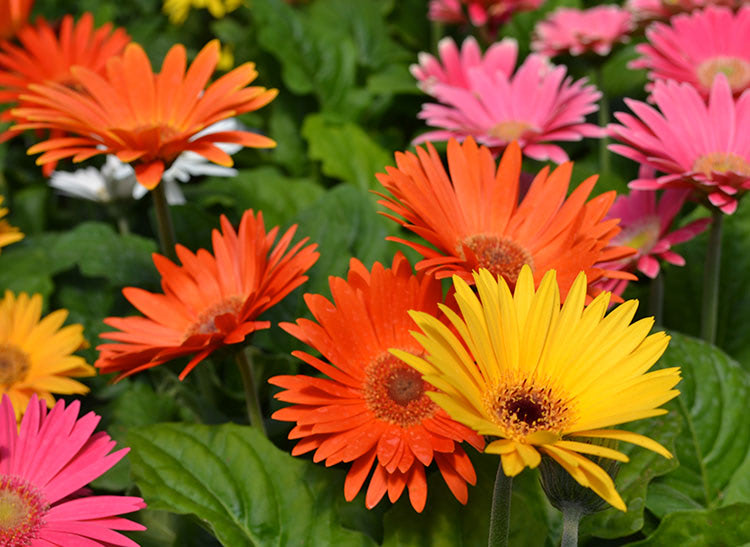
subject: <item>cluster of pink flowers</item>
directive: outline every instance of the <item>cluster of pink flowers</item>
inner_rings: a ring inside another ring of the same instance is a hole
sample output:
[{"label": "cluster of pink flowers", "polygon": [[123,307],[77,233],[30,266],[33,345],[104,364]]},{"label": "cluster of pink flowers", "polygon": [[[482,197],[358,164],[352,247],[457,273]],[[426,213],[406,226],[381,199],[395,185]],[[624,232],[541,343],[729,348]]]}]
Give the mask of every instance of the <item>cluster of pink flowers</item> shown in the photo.
[{"label": "cluster of pink flowers", "polygon": [[485,25],[493,29],[505,22],[516,12],[534,10],[541,6],[545,0],[431,0],[429,6],[429,16],[431,20],[454,24],[462,24],[469,23],[474,26],[481,27]]}]

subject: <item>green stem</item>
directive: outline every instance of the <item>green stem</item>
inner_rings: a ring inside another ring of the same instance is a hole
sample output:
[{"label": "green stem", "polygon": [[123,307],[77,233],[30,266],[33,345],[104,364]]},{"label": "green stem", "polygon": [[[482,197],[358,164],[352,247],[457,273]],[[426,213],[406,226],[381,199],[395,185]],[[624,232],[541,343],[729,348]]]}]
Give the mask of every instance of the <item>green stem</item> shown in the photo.
[{"label": "green stem", "polygon": [[430,28],[430,33],[431,51],[437,54],[439,41],[441,40],[444,35],[444,26],[442,22],[436,21],[432,21]]},{"label": "green stem", "polygon": [[167,257],[173,261],[177,260],[175,248],[176,242],[175,233],[167,200],[163,183],[159,183],[155,188],[151,190],[156,216],[159,240],[162,253]]},{"label": "green stem", "polygon": [[130,230],[128,218],[123,214],[118,214],[116,221],[119,233],[124,236],[130,234]]},{"label": "green stem", "polygon": [[248,415],[250,424],[258,429],[267,436],[264,423],[257,392],[257,387],[255,382],[252,361],[245,350],[243,349],[236,353],[236,362],[242,377]]},{"label": "green stem", "polygon": [[510,516],[512,485],[512,477],[505,476],[502,466],[502,460],[500,459],[496,476],[491,510],[488,543],[488,547],[507,547],[508,543]]},{"label": "green stem", "polygon": [[[609,122],[609,108],[608,99],[603,90],[603,71],[602,66],[598,66],[595,70],[597,82],[597,86],[602,94],[599,104],[598,119],[598,123],[600,127],[605,128]],[[608,137],[604,136],[599,140],[599,165],[602,173],[608,173],[610,170],[610,154],[607,147],[609,143]]]},{"label": "green stem", "polygon": [[701,338],[708,342],[713,344],[716,338],[717,324],[720,267],[723,214],[718,208],[713,208],[712,213],[712,220],[705,260],[701,323]]},{"label": "green stem", "polygon": [[578,531],[580,520],[583,514],[579,507],[575,504],[567,503],[563,509],[563,525],[561,547],[577,547],[578,543]]},{"label": "green stem", "polygon": [[653,316],[656,325],[662,325],[663,315],[663,302],[664,288],[663,271],[660,271],[655,278],[652,279],[650,283],[649,298],[649,314]]}]

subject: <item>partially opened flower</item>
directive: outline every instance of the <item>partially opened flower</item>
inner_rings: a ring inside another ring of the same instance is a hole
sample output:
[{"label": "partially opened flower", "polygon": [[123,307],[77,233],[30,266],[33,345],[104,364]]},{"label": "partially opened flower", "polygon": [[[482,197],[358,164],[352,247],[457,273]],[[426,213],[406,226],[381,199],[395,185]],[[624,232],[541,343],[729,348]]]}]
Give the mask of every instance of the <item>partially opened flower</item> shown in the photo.
[{"label": "partially opened flower", "polygon": [[495,31],[499,25],[504,24],[515,12],[531,11],[537,9],[545,0],[430,0],[428,15],[431,20],[457,24],[468,22],[477,27],[488,26],[491,32]]},{"label": "partially opened flower", "polygon": [[531,45],[534,51],[552,57],[566,53],[578,55],[591,51],[598,55],[608,55],[615,43],[626,42],[633,27],[633,21],[630,13],[616,5],[601,5],[588,9],[560,8],[536,25],[534,38]]},{"label": "partially opened flower", "polygon": [[[76,87],[77,83],[71,67],[81,66],[96,74],[104,74],[106,62],[112,57],[120,54],[131,39],[123,28],[113,29],[112,24],[106,24],[95,30],[93,15],[87,11],[76,23],[70,15],[63,17],[58,30],[39,17],[34,25],[25,26],[19,31],[16,42],[6,41],[0,44],[0,103],[6,103],[6,109],[1,117],[3,121],[20,122],[20,118],[13,114],[12,107],[24,104],[20,96],[28,92],[32,84],[56,83],[62,86]],[[0,140],[7,140],[21,132],[17,129],[10,129],[0,135]]]},{"label": "partially opened flower", "polygon": [[647,68],[652,80],[660,79],[691,83],[704,97],[708,97],[716,75],[720,73],[725,75],[736,97],[750,86],[750,6],[746,6],[735,13],[725,7],[710,6],[705,9],[673,17],[668,24],[658,23],[650,26],[646,32],[648,43],[640,44],[635,48],[642,56],[631,63],[632,68]]},{"label": "partially opened flower", "polygon": [[[0,248],[7,246],[23,239],[24,235],[19,228],[13,226],[4,218],[8,213],[8,208],[0,207]],[[2,204],[4,197],[0,195],[0,205]]]},{"label": "partially opened flower", "polygon": [[171,23],[176,24],[183,24],[187,18],[191,8],[204,8],[208,10],[212,16],[219,19],[224,17],[228,13],[236,9],[243,4],[243,0],[164,0],[163,5],[163,12],[168,15]]},{"label": "partially opened flower", "polygon": [[418,310],[437,315],[442,293],[440,282],[426,275],[414,276],[409,262],[399,252],[388,269],[377,262],[370,273],[356,258],[351,260],[348,280],[330,277],[332,302],[320,295],[304,295],[316,322],[300,318],[296,324],[281,324],[284,329],[322,354],[323,360],[300,350],[293,354],[324,374],[322,378],[303,375],[272,377],[269,382],[284,388],[276,397],[294,405],[274,412],[273,419],[297,422],[288,437],[299,440],[292,453],[296,455],[315,450],[314,461],[324,461],[328,466],[343,462],[352,464],[345,482],[345,498],[351,502],[373,471],[366,494],[366,507],[373,508],[387,494],[394,503],[407,487],[412,506],[419,512],[424,508],[427,496],[425,468],[435,461],[451,491],[464,504],[467,500],[467,482],[474,485],[476,478],[472,464],[459,444],[466,440],[479,450],[485,445],[481,437],[452,420],[427,397],[426,391],[434,388],[424,382],[414,370],[388,352],[393,347],[419,355],[424,353],[408,332],[416,327],[409,315],[409,310]]},{"label": "partially opened flower", "polygon": [[622,125],[610,124],[607,129],[614,138],[624,143],[609,145],[612,151],[666,173],[654,179],[638,179],[630,183],[630,188],[651,190],[669,187],[691,187],[707,198],[708,202],[729,215],[736,210],[738,199],[750,185],[750,133],[744,130],[750,123],[750,92],[744,93],[735,101],[729,83],[722,73],[714,79],[707,105],[699,93],[692,85],[660,80],[655,83],[652,98],[661,112],[640,101],[625,99],[626,103],[636,116],[620,112],[614,115]]},{"label": "partially opened flower", "polygon": [[559,463],[578,483],[591,489],[617,509],[627,510],[609,475],[585,455],[592,455],[627,462],[629,458],[620,451],[586,440],[614,440],[636,444],[669,458],[671,454],[655,440],[632,432],[611,428],[616,425],[667,413],[659,407],[680,393],[673,389],[680,379],[679,367],[649,371],[668,346],[669,337],[660,332],[649,335],[654,318],[643,319],[631,324],[638,302],[627,301],[604,316],[611,296],[604,292],[585,307],[587,280],[584,272],[578,276],[562,306],[554,271],[547,272],[536,292],[530,267],[523,267],[513,294],[504,280],[483,269],[474,274],[478,295],[460,277],[454,277],[459,314],[443,308],[455,329],[451,329],[428,313],[416,311],[411,314],[423,333],[413,334],[427,354],[423,357],[396,349],[393,353],[419,371],[424,379],[440,391],[428,391],[429,397],[456,420],[493,439],[484,451],[500,455],[505,476],[515,476],[527,467],[537,468],[544,453]]},{"label": "partially opened flower", "polygon": [[153,189],[160,181],[164,172],[182,152],[192,151],[215,163],[228,167],[234,165],[231,157],[215,143],[232,143],[253,147],[270,147],[276,145],[271,139],[249,131],[234,130],[198,135],[206,127],[221,120],[262,107],[275,97],[276,91],[258,87],[246,87],[257,75],[253,63],[244,63],[206,87],[219,59],[219,42],[215,40],[203,47],[186,72],[186,51],[182,45],[174,45],[167,54],[159,74],[154,74],[149,60],[141,46],[130,43],[121,57],[113,57],[107,64],[106,76],[102,77],[83,67],[72,69],[81,88],[73,89],[60,84],[31,85],[31,93],[22,97],[27,106],[13,110],[13,114],[24,121],[16,129],[53,129],[75,134],[71,137],[50,139],[30,147],[29,154],[42,152],[36,163],[41,164],[69,157],[78,162],[99,154],[115,154],[121,161],[133,163],[137,180],[148,189]]},{"label": "partially opened flower", "polygon": [[387,215],[431,244],[434,248],[411,241],[392,238],[411,247],[424,257],[415,267],[442,278],[456,274],[471,283],[473,270],[486,268],[513,286],[523,265],[528,263],[538,284],[548,269],[556,269],[563,298],[580,271],[585,271],[590,283],[608,277],[636,279],[631,274],[603,269],[594,264],[623,258],[633,253],[633,249],[611,245],[610,241],[619,231],[616,220],[604,220],[615,196],[612,191],[586,201],[595,184],[596,176],[586,179],[566,199],[572,168],[572,163],[563,164],[550,173],[547,166],[536,176],[526,194],[519,204],[519,185],[521,158],[519,147],[514,143],[509,146],[497,166],[488,148],[477,146],[471,138],[461,144],[452,139],[448,144],[448,173],[434,148],[429,144],[427,150],[417,147],[417,154],[396,153],[397,168],[386,167],[387,174],[375,175],[392,196],[379,201],[394,213]]},{"label": "partially opened flower", "polygon": [[[111,468],[127,454],[128,447],[111,453],[115,443],[106,432],[93,433],[101,418],[91,412],[79,418],[79,401],[67,405],[61,400],[48,413],[44,402],[32,397],[27,406],[14,408],[8,396],[4,396],[0,405],[0,519],[0,544],[9,547],[85,546],[90,547],[137,547],[137,543],[116,531],[138,531],[146,528],[119,515],[143,509],[146,505],[140,497],[112,495],[92,496],[84,487]],[[18,428],[15,415],[18,411],[25,414]]]},{"label": "partially opened flower", "polygon": [[72,354],[86,344],[83,334],[83,328],[79,323],[62,327],[69,312],[61,309],[42,317],[42,297],[38,294],[30,296],[22,292],[16,296],[10,291],[6,291],[4,297],[0,302],[0,392],[8,394],[19,418],[33,395],[37,395],[51,407],[55,401],[53,394],[84,394],[89,391],[89,387],[71,378],[93,376],[96,370],[81,357]]},{"label": "partially opened flower", "polygon": [[429,53],[419,52],[419,64],[411,64],[410,71],[418,82],[418,86],[426,93],[431,94],[435,84],[440,83],[467,89],[471,87],[468,75],[468,71],[476,66],[488,73],[499,71],[510,77],[516,64],[518,48],[517,41],[509,37],[493,44],[483,54],[475,38],[470,36],[464,40],[459,51],[454,40],[450,37],[442,38],[438,44],[439,60]]},{"label": "partially opened flower", "polygon": [[469,136],[498,152],[515,139],[520,144],[526,156],[540,160],[550,159],[558,164],[568,160],[567,153],[555,142],[562,141],[577,141],[585,137],[601,137],[602,129],[595,125],[585,123],[585,117],[598,109],[597,102],[602,94],[583,79],[574,82],[566,74],[566,66],[552,66],[545,56],[529,55],[513,76],[480,64],[465,70],[469,83],[467,88],[437,82],[431,87],[431,94],[442,104],[430,103],[424,105],[419,115],[429,126],[441,128],[419,136],[414,143],[447,140],[452,137],[462,140]]},{"label": "partially opened flower", "polygon": [[183,356],[193,356],[180,375],[181,380],[200,362],[216,350],[227,345],[240,344],[253,332],[270,327],[270,322],[258,320],[259,315],[276,304],[308,278],[304,274],[318,259],[315,244],[306,245],[307,238],[291,246],[297,226],[288,229],[275,244],[278,227],[266,232],[261,212],[256,215],[250,209],[243,216],[237,232],[226,217],[221,217],[222,233],[215,229],[212,234],[213,254],[202,248],[195,254],[179,244],[176,248],[181,267],[157,253],[152,256],[162,278],[163,295],[132,287],[125,288],[122,293],[145,317],[107,318],[104,323],[119,330],[102,334],[102,338],[115,341],[97,346],[101,354],[95,364],[101,373],[120,372],[118,379]]},{"label": "partially opened flower", "polygon": [[3,40],[13,38],[18,30],[26,24],[33,4],[35,0],[0,0],[0,39]]}]

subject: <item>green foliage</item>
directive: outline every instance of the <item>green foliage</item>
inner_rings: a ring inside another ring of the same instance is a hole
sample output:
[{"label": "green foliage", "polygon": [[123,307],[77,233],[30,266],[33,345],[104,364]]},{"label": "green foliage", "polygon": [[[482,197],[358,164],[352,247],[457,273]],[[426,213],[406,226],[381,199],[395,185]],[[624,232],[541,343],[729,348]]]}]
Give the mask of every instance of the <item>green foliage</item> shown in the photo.
[{"label": "green foliage", "polygon": [[740,503],[708,510],[680,511],[669,514],[661,522],[657,530],[645,540],[630,545],[642,547],[651,546],[677,545],[689,547],[700,547],[708,545],[744,545],[750,541],[750,521],[747,516],[750,512],[750,504],[744,503]]}]

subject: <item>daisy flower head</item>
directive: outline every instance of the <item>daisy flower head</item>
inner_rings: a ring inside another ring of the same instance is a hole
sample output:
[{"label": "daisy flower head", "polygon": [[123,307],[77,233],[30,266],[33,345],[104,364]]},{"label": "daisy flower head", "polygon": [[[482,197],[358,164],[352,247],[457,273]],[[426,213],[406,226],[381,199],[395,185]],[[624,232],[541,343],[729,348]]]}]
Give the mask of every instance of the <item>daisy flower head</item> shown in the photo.
[{"label": "daisy flower head", "polygon": [[653,80],[659,79],[690,83],[707,99],[716,75],[720,73],[725,75],[735,97],[750,86],[750,6],[743,7],[736,13],[726,7],[709,6],[705,9],[675,16],[667,24],[655,23],[646,30],[647,42],[635,47],[642,56],[631,63],[632,68],[644,68],[649,70],[649,78]]},{"label": "daisy flower head", "polygon": [[213,17],[219,19],[223,18],[230,12],[242,5],[243,0],[164,0],[163,5],[163,12],[168,15],[170,22],[177,25],[184,23],[187,18],[191,8],[203,9],[207,9]]},{"label": "daisy flower head", "polygon": [[462,24],[468,22],[472,25],[477,27],[488,26],[493,32],[499,26],[507,21],[515,12],[532,11],[540,7],[544,0],[430,0],[428,11],[428,16],[430,20],[453,24]]},{"label": "daisy flower head", "polygon": [[[91,412],[79,418],[80,405],[77,400],[67,405],[61,400],[48,412],[45,403],[33,396],[26,407],[14,409],[9,397],[4,396],[0,405],[0,452],[0,544],[7,546],[25,546],[36,547],[61,545],[138,547],[136,543],[118,532],[146,530],[143,526],[119,516],[147,507],[140,497],[108,495],[95,497],[87,492],[86,485],[111,468],[127,454],[128,447],[111,453],[115,443],[105,431],[93,433],[101,417]],[[15,412],[25,411],[19,428],[16,423]]]},{"label": "daisy flower head", "polygon": [[23,96],[25,106],[14,110],[13,114],[22,120],[15,129],[48,129],[65,131],[70,137],[49,139],[30,147],[29,154],[43,153],[37,160],[39,165],[69,157],[78,163],[98,154],[115,154],[121,161],[133,164],[138,182],[152,190],[160,181],[164,172],[182,152],[191,151],[216,164],[228,167],[233,165],[232,157],[215,143],[232,143],[252,147],[273,147],[276,143],[267,137],[248,131],[234,130],[198,135],[206,127],[221,120],[260,108],[272,100],[278,92],[260,87],[246,87],[257,75],[253,63],[245,63],[207,85],[219,59],[219,41],[213,40],[202,49],[188,68],[185,47],[179,44],[171,47],[164,60],[160,73],[154,74],[148,57],[140,45],[132,43],[127,46],[122,56],[112,58],[107,62],[105,75],[101,76],[83,67],[75,67],[73,71],[81,89],[73,89],[60,84],[31,85],[29,94]]},{"label": "daisy flower head", "polygon": [[474,275],[478,295],[460,277],[453,277],[459,313],[447,311],[453,330],[426,312],[416,311],[411,314],[422,332],[413,334],[425,351],[424,357],[394,349],[394,354],[422,373],[422,378],[440,390],[427,392],[429,397],[452,417],[483,435],[496,438],[485,447],[485,452],[500,455],[505,476],[515,476],[527,467],[536,468],[545,454],[557,462],[580,484],[589,488],[613,506],[625,512],[626,508],[609,475],[586,455],[628,462],[627,456],[617,450],[585,440],[614,440],[632,443],[671,458],[671,454],[653,439],[628,431],[609,428],[616,425],[667,413],[660,406],[678,395],[679,367],[649,371],[668,346],[669,337],[662,332],[649,335],[654,318],[643,319],[631,324],[638,302],[627,301],[604,316],[611,296],[603,292],[586,307],[587,280],[584,273],[579,274],[562,306],[554,269],[547,272],[536,291],[530,267],[523,267],[513,292],[504,280],[483,269]]},{"label": "daisy flower head", "polygon": [[654,20],[666,20],[677,14],[686,13],[712,5],[721,6],[726,6],[735,9],[740,7],[747,0],[626,0],[625,4],[625,8],[632,13],[635,20],[642,25]]},{"label": "daisy flower head", "polygon": [[27,23],[28,19],[34,0],[0,0],[0,40],[4,40],[13,38],[19,29]]},{"label": "daisy flower head", "polygon": [[506,38],[498,42],[493,43],[483,54],[475,38],[470,36],[463,40],[460,51],[452,37],[443,37],[438,44],[439,59],[428,53],[420,52],[418,57],[419,63],[411,65],[410,70],[412,74],[418,82],[419,88],[427,94],[432,94],[433,86],[438,83],[466,89],[471,88],[468,71],[476,66],[487,73],[501,72],[507,76],[511,75],[516,63],[518,48],[516,40],[511,38]]},{"label": "daisy flower head", "polygon": [[213,254],[202,248],[195,254],[179,244],[175,253],[183,265],[179,266],[157,253],[152,256],[162,279],[163,295],[132,287],[123,289],[123,294],[145,317],[108,318],[103,322],[119,331],[103,333],[100,337],[114,341],[97,346],[100,354],[95,364],[102,374],[118,372],[117,380],[135,373],[183,356],[193,356],[180,375],[181,380],[199,363],[217,349],[233,344],[240,344],[253,332],[270,327],[270,322],[258,320],[259,315],[274,305],[307,280],[304,274],[318,258],[315,244],[306,245],[306,238],[291,246],[296,229],[296,225],[286,231],[275,244],[278,226],[266,232],[262,214],[247,210],[236,232],[225,215],[220,218],[222,231],[214,230],[212,234]]},{"label": "daisy flower head", "polygon": [[441,283],[428,275],[414,275],[408,261],[399,252],[389,269],[377,262],[369,272],[357,259],[352,259],[347,280],[331,277],[330,285],[333,302],[320,295],[304,295],[315,320],[299,319],[296,324],[286,323],[281,327],[319,352],[322,359],[298,350],[293,354],[322,373],[323,377],[301,375],[272,377],[269,382],[285,389],[275,397],[294,404],[275,412],[272,418],[297,423],[288,436],[298,440],[293,456],[315,450],[314,461],[325,461],[327,466],[343,462],[352,464],[345,481],[345,498],[351,502],[372,472],[366,496],[366,506],[373,509],[386,493],[394,503],[407,488],[411,505],[419,512],[423,510],[428,495],[424,468],[435,461],[447,484],[460,503],[467,503],[467,482],[474,485],[476,477],[472,464],[459,443],[467,441],[480,451],[484,444],[480,436],[452,420],[427,397],[426,391],[434,388],[424,382],[417,372],[389,353],[390,348],[396,347],[407,353],[421,355],[422,350],[408,332],[416,326],[409,316],[409,310],[418,310],[437,315],[442,295]]},{"label": "daisy flower head", "polygon": [[42,317],[42,298],[40,294],[29,295],[23,292],[16,295],[8,289],[0,302],[0,391],[9,396],[19,418],[33,395],[37,395],[51,407],[55,401],[53,394],[84,394],[89,391],[89,387],[71,378],[95,375],[95,369],[81,357],[72,354],[86,345],[82,326],[78,324],[62,326],[69,313],[62,308]]},{"label": "daisy flower head", "polygon": [[[9,223],[4,217],[9,213],[8,208],[0,207],[0,249],[6,246],[21,240],[24,236],[20,229],[9,224]],[[5,198],[0,195],[0,206]]]},{"label": "daisy flower head", "polygon": [[424,257],[415,267],[441,278],[457,275],[472,283],[472,271],[485,268],[514,287],[522,266],[529,265],[537,284],[548,269],[556,269],[563,299],[580,271],[585,271],[590,282],[609,277],[636,279],[631,274],[603,269],[595,264],[620,259],[633,253],[633,249],[611,245],[610,240],[620,231],[616,220],[604,220],[615,197],[612,191],[586,201],[596,182],[596,176],[586,179],[566,198],[572,170],[571,162],[561,165],[551,172],[547,166],[537,174],[524,197],[519,202],[519,183],[522,157],[518,145],[512,142],[497,165],[487,147],[478,147],[470,137],[462,145],[452,139],[448,144],[448,173],[432,145],[417,148],[417,153],[396,153],[396,167],[386,167],[386,174],[375,175],[390,195],[383,194],[380,203],[390,210],[386,215],[412,231],[433,247],[397,238],[388,238],[413,248]]},{"label": "daisy flower head", "polygon": [[712,205],[728,215],[736,211],[737,201],[750,185],[750,133],[744,130],[750,122],[750,92],[744,93],[735,101],[728,80],[721,72],[713,81],[707,104],[696,89],[690,84],[659,80],[655,82],[651,98],[660,111],[640,101],[625,99],[627,105],[635,115],[619,112],[614,115],[621,125],[611,123],[607,128],[613,138],[624,143],[609,145],[610,150],[663,173],[658,178],[638,179],[630,183],[630,188],[650,190],[672,187],[692,187]]},{"label": "daisy flower head", "polygon": [[601,5],[588,9],[559,8],[536,26],[531,46],[533,51],[552,57],[562,54],[579,55],[590,51],[601,56],[608,55],[615,44],[627,41],[633,28],[632,14],[616,5]]},{"label": "daisy flower head", "polygon": [[542,161],[551,160],[557,164],[568,160],[568,154],[553,141],[577,141],[585,137],[602,137],[602,128],[585,122],[585,116],[598,110],[597,102],[602,94],[583,79],[574,82],[571,77],[566,77],[567,67],[551,65],[546,57],[532,53],[511,76],[498,70],[487,70],[481,65],[468,68],[466,72],[469,82],[469,88],[440,83],[433,84],[431,94],[440,102],[424,104],[418,116],[430,126],[441,128],[420,135],[414,142],[445,141],[452,137],[462,140],[470,136],[498,153],[512,141],[518,141],[526,156]]}]

